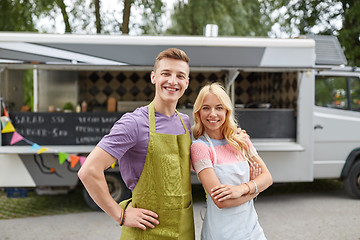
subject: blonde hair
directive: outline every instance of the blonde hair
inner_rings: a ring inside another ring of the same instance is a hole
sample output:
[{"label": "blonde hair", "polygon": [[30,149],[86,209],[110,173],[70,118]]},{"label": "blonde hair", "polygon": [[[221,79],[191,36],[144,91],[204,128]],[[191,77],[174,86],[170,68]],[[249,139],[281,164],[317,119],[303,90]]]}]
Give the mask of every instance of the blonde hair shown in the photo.
[{"label": "blonde hair", "polygon": [[248,153],[251,149],[247,140],[248,136],[245,131],[241,131],[238,135],[238,126],[233,114],[233,105],[230,99],[223,86],[219,83],[215,83],[208,84],[201,89],[195,101],[193,109],[193,114],[194,124],[192,128],[193,135],[195,139],[196,139],[203,135],[205,131],[205,128],[200,118],[200,111],[203,104],[204,99],[207,95],[211,93],[217,96],[226,111],[225,123],[221,126],[221,130],[226,140],[229,144],[235,148],[235,154],[238,159],[241,155],[250,162]]},{"label": "blonde hair", "polygon": [[180,60],[186,62],[189,66],[189,58],[184,51],[181,50],[176,48],[170,48],[160,52],[156,58],[154,66],[154,72],[157,69],[159,61],[165,58]]}]

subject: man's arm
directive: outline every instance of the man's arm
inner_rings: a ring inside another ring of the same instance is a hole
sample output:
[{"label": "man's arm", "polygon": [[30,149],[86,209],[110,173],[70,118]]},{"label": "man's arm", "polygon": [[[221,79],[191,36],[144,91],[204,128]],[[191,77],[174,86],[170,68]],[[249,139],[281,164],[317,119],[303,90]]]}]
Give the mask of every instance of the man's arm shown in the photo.
[{"label": "man's arm", "polygon": [[[95,147],[93,151],[89,155],[79,171],[78,176],[82,182],[89,194],[98,206],[111,217],[116,221],[120,223],[121,215],[123,211],[116,201],[111,196],[109,192],[104,173],[104,171],[112,165],[116,160],[114,157],[99,147]],[[131,204],[125,213],[125,219],[123,225],[130,227],[138,227],[146,231],[146,227],[154,228],[154,224],[158,224],[157,214],[145,209],[133,208]]]}]

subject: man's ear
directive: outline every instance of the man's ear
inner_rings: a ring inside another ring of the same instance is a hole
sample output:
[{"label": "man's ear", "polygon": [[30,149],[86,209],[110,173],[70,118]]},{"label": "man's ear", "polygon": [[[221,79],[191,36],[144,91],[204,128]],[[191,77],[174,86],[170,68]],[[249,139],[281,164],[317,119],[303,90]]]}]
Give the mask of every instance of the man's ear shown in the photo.
[{"label": "man's ear", "polygon": [[152,71],[150,76],[152,84],[155,84],[155,73],[156,72]]},{"label": "man's ear", "polygon": [[187,89],[189,85],[189,82],[190,78],[188,76],[187,81],[186,88],[184,89]]}]

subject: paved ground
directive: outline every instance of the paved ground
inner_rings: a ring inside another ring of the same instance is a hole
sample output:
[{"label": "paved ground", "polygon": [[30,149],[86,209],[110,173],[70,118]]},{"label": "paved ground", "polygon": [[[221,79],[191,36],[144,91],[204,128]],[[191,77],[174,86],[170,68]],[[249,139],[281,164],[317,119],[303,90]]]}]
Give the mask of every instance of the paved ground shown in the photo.
[{"label": "paved ground", "polygon": [[[351,199],[341,190],[335,190],[326,192],[277,194],[260,196],[255,205],[259,216],[260,222],[264,230],[268,240],[301,240],[305,239],[310,240],[314,239],[338,240],[360,240],[360,200]],[[0,220],[0,240],[15,240],[20,239],[27,240],[38,239],[64,240],[81,239],[91,240],[100,239],[104,240],[111,239],[119,239],[122,228],[103,213],[99,212],[88,212],[90,213],[71,214],[28,218],[4,220]],[[201,229],[201,223],[200,212],[206,204],[200,201],[194,204],[195,216],[196,234],[198,240]]]}]

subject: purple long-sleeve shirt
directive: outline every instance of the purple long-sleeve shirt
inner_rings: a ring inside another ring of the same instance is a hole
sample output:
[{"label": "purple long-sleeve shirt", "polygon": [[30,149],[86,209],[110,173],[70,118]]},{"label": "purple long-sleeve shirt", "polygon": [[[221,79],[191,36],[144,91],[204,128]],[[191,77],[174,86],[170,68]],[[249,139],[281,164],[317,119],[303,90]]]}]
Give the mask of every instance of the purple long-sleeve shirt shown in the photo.
[{"label": "purple long-sleeve shirt", "polygon": [[[148,147],[149,133],[148,106],[144,106],[136,109],[134,112],[124,114],[113,126],[109,134],[104,136],[97,145],[117,159],[119,163],[120,172],[126,185],[131,191],[135,188],[143,169],[145,162]],[[177,135],[184,134],[185,130],[178,115],[175,113],[170,117],[162,114],[155,111],[156,132]],[[180,113],[180,115],[184,122],[190,133],[190,120],[188,115]]]}]

